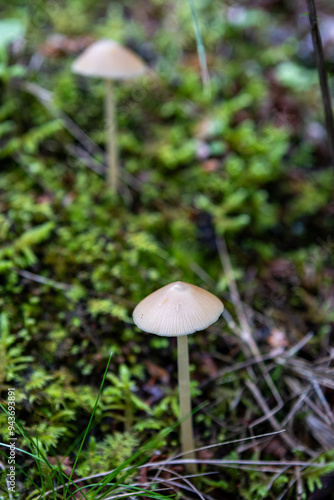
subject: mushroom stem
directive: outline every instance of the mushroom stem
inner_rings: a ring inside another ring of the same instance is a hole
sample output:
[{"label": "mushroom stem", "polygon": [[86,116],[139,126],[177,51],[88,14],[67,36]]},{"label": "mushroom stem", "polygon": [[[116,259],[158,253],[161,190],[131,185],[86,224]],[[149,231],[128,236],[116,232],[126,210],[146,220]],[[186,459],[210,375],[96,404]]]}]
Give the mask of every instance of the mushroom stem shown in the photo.
[{"label": "mushroom stem", "polygon": [[[189,362],[188,343],[187,335],[177,336],[178,366],[179,400],[181,424],[181,436],[182,452],[187,456],[184,458],[194,459],[196,458],[194,450],[195,448],[193,434],[193,430],[191,410],[190,387]],[[190,463],[186,465],[187,472],[197,473],[197,464],[193,463]]]},{"label": "mushroom stem", "polygon": [[117,129],[115,111],[114,94],[112,81],[107,79],[106,82],[106,121],[107,143],[107,183],[111,190],[116,193],[118,188],[118,157],[116,141],[116,133]]}]

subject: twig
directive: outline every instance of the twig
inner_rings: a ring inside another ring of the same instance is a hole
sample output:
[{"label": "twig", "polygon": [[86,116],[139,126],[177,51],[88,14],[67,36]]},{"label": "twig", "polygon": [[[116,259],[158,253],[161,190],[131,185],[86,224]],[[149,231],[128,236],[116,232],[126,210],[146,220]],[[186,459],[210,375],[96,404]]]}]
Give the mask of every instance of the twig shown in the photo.
[{"label": "twig", "polygon": [[[201,383],[199,386],[201,389],[213,381],[219,378],[224,376],[229,373],[232,373],[238,371],[243,370],[253,365],[258,364],[259,360],[258,358],[249,358],[248,360],[234,364],[229,367],[223,368],[220,370],[213,376]],[[260,358],[262,362],[268,360],[275,358],[282,353],[282,348],[278,348]]]},{"label": "twig", "polygon": [[[304,403],[309,406],[310,409],[324,421],[325,421],[328,426],[332,425],[332,420],[324,413],[323,409],[320,408],[310,399],[309,394],[312,389],[311,384],[306,388],[302,385],[294,378],[286,377],[285,380],[287,384],[294,393],[300,397],[292,409],[282,422],[282,426],[286,426],[291,418],[302,405]],[[315,381],[311,381],[312,384]],[[315,388],[313,385],[313,391]]]},{"label": "twig", "polygon": [[[148,469],[160,469],[166,466],[182,465],[189,462],[206,465],[210,465],[230,467],[240,469],[247,468],[247,470],[255,470],[253,466],[259,466],[263,468],[260,470],[268,470],[269,472],[280,473],[290,473],[290,469],[298,466],[304,468],[310,467],[311,466],[315,468],[322,468],[326,467],[327,463],[315,463],[313,458],[310,462],[302,461],[272,461],[250,460],[223,460],[219,459],[213,460],[203,460],[167,459],[169,460],[158,462],[152,462],[139,466],[137,470]],[[107,476],[113,472],[113,469],[81,478],[70,481],[73,484],[80,482]],[[47,491],[44,495],[45,497],[64,487],[64,485],[61,485],[53,490]],[[123,469],[123,471],[131,470],[137,468],[132,466]]]},{"label": "twig", "polygon": [[27,82],[22,82],[19,86],[21,89],[35,96],[46,109],[55,117],[62,120],[67,131],[82,144],[87,151],[92,154],[94,152],[104,157],[104,152],[76,123],[53,101],[53,93],[33,83]]},{"label": "twig", "polygon": [[274,482],[287,471],[288,468],[287,467],[285,468],[272,476],[271,480],[267,483],[267,488],[268,492],[270,491],[273,486]]},{"label": "twig", "polygon": [[[247,380],[246,383],[247,386],[252,393],[254,397],[257,401],[264,414],[269,421],[272,427],[276,431],[281,431],[283,426],[276,420],[273,415],[273,411],[269,408],[257,386],[251,381]],[[302,451],[306,451],[305,447],[301,445],[286,432],[282,434],[282,438],[288,446],[292,449],[298,449]],[[253,422],[252,427],[255,426]]]},{"label": "twig", "polygon": [[73,145],[65,145],[65,149],[74,157],[78,159],[87,167],[96,173],[101,176],[105,176],[106,172],[106,167],[101,163],[97,162],[95,158],[94,158],[83,148],[79,146]]},{"label": "twig", "polygon": [[[100,175],[105,175],[107,169],[105,165],[99,161],[92,155],[98,155],[105,159],[105,152],[56,104],[53,99],[53,93],[33,83],[27,82],[22,82],[18,87],[22,89],[37,98],[42,105],[54,116],[59,119],[61,119],[67,131],[82,145],[84,149],[76,148],[72,146],[67,147],[68,152],[74,156],[79,158],[83,164],[95,172]],[[136,190],[139,191],[141,186],[141,182],[128,172],[123,170],[121,177],[123,181]],[[78,151],[79,155],[74,152]]]},{"label": "twig", "polygon": [[296,344],[292,346],[289,350],[285,352],[285,357],[292,357],[299,351],[312,339],[314,335],[313,332],[309,332]]},{"label": "twig", "polygon": [[14,269],[18,274],[26,279],[43,284],[47,285],[53,288],[59,289],[64,291],[68,291],[72,289],[73,287],[74,286],[70,285],[56,281],[28,271],[18,269]]},{"label": "twig", "polygon": [[307,425],[313,436],[321,445],[324,450],[329,450],[333,449],[334,443],[334,430],[332,426],[330,426],[323,422],[323,419],[318,418],[313,415],[308,415],[306,418]]},{"label": "twig", "polygon": [[216,283],[214,279],[195,261],[194,261],[189,264],[190,269],[199,276],[199,277],[203,282],[207,283],[210,287],[214,289],[216,285]]},{"label": "twig", "polygon": [[325,411],[328,419],[329,421],[328,423],[334,426],[334,416],[332,411],[324,395],[324,394],[316,380],[312,380],[311,382],[316,393],[319,399],[322,404]]},{"label": "twig", "polygon": [[303,486],[301,476],[300,466],[296,466],[295,469],[296,473],[297,487],[297,499],[295,500],[301,500],[303,492]]},{"label": "twig", "polygon": [[240,332],[242,340],[244,340],[251,350],[254,356],[260,356],[256,345],[252,337],[251,333],[246,316],[244,312],[239,293],[236,284],[233,271],[229,257],[227,247],[224,238],[217,238],[216,242],[220,259],[223,267],[230,291],[231,297],[236,310],[241,330]]},{"label": "twig", "polygon": [[281,356],[276,359],[277,363],[284,366],[296,375],[300,377],[304,380],[315,381],[321,385],[330,389],[334,389],[334,368],[321,367],[315,366],[305,360],[297,358],[290,359],[283,356]]},{"label": "twig", "polygon": [[324,421],[325,425],[331,426],[333,424],[332,423],[325,414],[322,409],[318,407],[316,403],[315,403],[307,396],[305,399],[305,404],[308,405],[311,410],[317,415],[321,418],[322,421]]},{"label": "twig", "polygon": [[[69,291],[74,289],[75,285],[72,285],[55,281],[55,280],[33,273],[29,271],[23,270],[16,268],[11,268],[18,274],[28,280],[49,286],[53,288],[59,289],[65,291]],[[125,298],[110,293],[106,296],[117,303],[124,304],[125,306],[133,308],[135,304],[134,302]],[[87,289],[86,290],[87,293],[94,298],[107,297],[103,294],[97,294],[95,290]]]},{"label": "twig", "polygon": [[333,169],[334,167],[334,128],[333,113],[325,65],[321,38],[318,25],[316,6],[314,0],[306,0],[307,4],[311,28],[311,32],[314,49],[315,58],[318,70],[319,78],[325,115],[325,119],[327,131],[330,152]]},{"label": "twig", "polygon": [[[223,238],[217,238],[216,241],[218,251],[228,284],[233,302],[235,307],[241,329],[241,338],[247,345],[252,354],[258,361],[258,365],[269,388],[276,399],[277,405],[271,412],[271,414],[281,409],[283,405],[283,401],[273,381],[269,375],[262,360],[260,352],[254,339],[245,314],[235,281],[233,271],[225,241]],[[264,417],[268,417],[266,414]]]},{"label": "twig", "polygon": [[[100,162],[94,157],[90,155],[88,151],[83,148],[79,146],[65,145],[66,150],[73,156],[81,161],[85,166],[101,176],[105,176],[107,170],[105,165]],[[119,175],[120,178],[133,189],[137,191],[141,191],[142,182],[133,175],[128,172],[124,169],[122,169]]]},{"label": "twig", "polygon": [[[201,492],[190,482],[188,478],[193,478],[200,477],[207,474],[194,474],[186,476],[182,476],[179,474],[174,470],[166,469],[165,467],[161,467],[158,471],[154,478],[154,482],[158,482],[158,480],[164,484],[172,483],[175,485],[179,486],[184,489],[191,491],[197,495],[201,500],[205,500],[205,499]],[[161,472],[168,472],[169,474],[173,474],[177,477],[175,478],[171,478],[170,480],[160,479],[159,476]],[[184,488],[184,485],[180,485],[179,483],[176,483],[175,479],[181,480],[181,481],[185,482],[188,487],[189,488]]]},{"label": "twig", "polygon": [[291,419],[300,408],[301,408],[305,401],[307,397],[309,392],[311,391],[311,387],[308,387],[305,391],[305,388],[302,393],[300,395],[297,401],[296,401],[291,409],[287,415],[282,421],[281,425],[284,427],[289,423]]}]

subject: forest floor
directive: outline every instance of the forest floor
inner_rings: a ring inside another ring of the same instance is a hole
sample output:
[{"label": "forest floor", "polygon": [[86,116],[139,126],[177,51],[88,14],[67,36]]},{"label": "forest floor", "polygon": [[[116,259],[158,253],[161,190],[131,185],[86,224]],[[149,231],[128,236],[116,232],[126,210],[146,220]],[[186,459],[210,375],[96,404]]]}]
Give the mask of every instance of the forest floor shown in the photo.
[{"label": "forest floor", "polygon": [[[0,7],[0,404],[1,500],[155,498],[222,500],[334,499],[334,229],[333,170],[305,1],[180,2],[156,0],[128,2],[42,0],[31,6],[17,0]],[[189,336],[193,415],[199,474],[192,478],[180,456],[176,340],[141,332],[133,323],[132,312],[138,302],[157,289],[173,281],[185,281],[206,289],[224,301],[225,309],[220,319],[206,330]],[[119,192],[113,193],[106,181],[104,98],[106,88],[102,80],[73,74],[71,63],[90,43],[102,38],[113,38],[138,54],[150,69],[143,77],[115,84],[120,174]],[[334,63],[334,6],[327,1],[318,1],[318,18],[330,88],[333,93]],[[14,413],[16,446],[11,449],[11,432]]]}]

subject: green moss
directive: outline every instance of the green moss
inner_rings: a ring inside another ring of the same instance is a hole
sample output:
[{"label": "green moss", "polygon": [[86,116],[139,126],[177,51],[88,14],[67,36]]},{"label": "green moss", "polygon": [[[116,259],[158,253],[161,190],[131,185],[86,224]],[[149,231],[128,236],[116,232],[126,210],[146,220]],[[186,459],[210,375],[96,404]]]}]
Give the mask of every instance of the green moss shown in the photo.
[{"label": "green moss", "polygon": [[[272,47],[269,36],[279,19],[267,12],[204,1],[196,7],[211,76],[211,92],[204,93],[197,61],[196,40],[187,2],[170,4],[157,0],[140,5],[72,0],[64,5],[41,1],[35,10],[8,4],[3,11],[26,19],[26,44],[19,55],[1,53],[0,153],[1,167],[0,208],[0,396],[15,382],[18,417],[42,452],[56,456],[67,456],[72,466],[81,436],[92,413],[110,351],[114,354],[76,473],[87,475],[114,468],[132,456],[146,437],[175,424],[178,414],[173,340],[144,335],[132,324],[131,313],[139,299],[175,279],[189,281],[225,295],[229,287],[216,250],[216,238],[226,237],[240,294],[249,307],[255,308],[254,332],[258,334],[257,321],[268,313],[268,321],[287,323],[291,346],[297,343],[294,333],[316,332],[306,356],[319,352],[332,323],[333,257],[331,207],[332,172],[324,166],[317,149],[304,138],[303,123],[318,120],[314,73],[290,61],[298,52],[298,41],[290,36],[281,44]],[[75,76],[69,70],[76,53],[67,48],[60,57],[42,56],[38,72],[32,64],[49,34],[58,32],[70,36],[112,37],[142,51],[154,70],[146,77],[115,86],[118,112],[121,179],[120,196],[109,193],[103,175],[105,131],[103,114],[104,82]],[[241,423],[262,416],[244,386],[245,371],[211,380],[207,394],[196,390],[208,372],[215,374],[222,363],[247,361],[235,339],[221,335],[220,323],[201,341],[195,335],[191,344],[195,405],[210,399],[209,411],[196,414],[198,444],[206,444],[214,431],[217,438],[228,439]],[[227,470],[219,480],[206,481],[208,495],[240,494],[244,498],[267,498],[267,480],[257,471],[244,472]],[[301,120],[292,126],[273,89],[273,73],[286,85],[279,98],[288,97],[303,110]],[[274,382],[288,401],[279,419],[291,402],[282,368],[271,371]],[[160,443],[163,453],[170,456],[178,442],[176,432]],[[272,483],[273,495],[281,496],[288,478],[283,474]],[[303,479],[311,491],[322,474],[309,470]],[[288,275],[276,276],[282,260],[291,263]],[[31,486],[23,476],[20,485],[22,498],[28,496]],[[226,300],[226,310],[235,318],[233,306]],[[288,126],[276,125],[281,112]],[[279,307],[268,294],[278,292]],[[6,424],[5,414],[0,413],[0,427]],[[62,111],[76,124],[76,133]],[[38,467],[30,473],[38,481]],[[267,386],[262,393],[271,401]],[[53,101],[38,100],[41,95]]]}]

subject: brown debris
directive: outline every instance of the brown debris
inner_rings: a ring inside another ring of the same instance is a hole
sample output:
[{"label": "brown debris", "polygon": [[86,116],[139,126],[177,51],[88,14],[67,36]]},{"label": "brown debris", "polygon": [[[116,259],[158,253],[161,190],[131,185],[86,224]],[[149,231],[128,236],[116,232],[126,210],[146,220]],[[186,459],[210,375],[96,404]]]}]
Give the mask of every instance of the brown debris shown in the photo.
[{"label": "brown debris", "polygon": [[83,35],[85,36],[68,36],[61,34],[57,33],[49,36],[38,48],[38,53],[47,58],[58,58],[63,57],[67,55],[74,55],[80,52],[90,45],[94,40],[91,36]]},{"label": "brown debris", "polygon": [[279,438],[274,438],[267,444],[266,444],[262,451],[266,454],[271,455],[274,457],[282,460],[287,458],[287,451],[286,447]]},{"label": "brown debris", "polygon": [[262,110],[263,117],[270,115],[276,127],[289,127],[292,131],[296,133],[299,131],[302,121],[301,109],[299,103],[289,95],[285,87],[278,82],[273,72],[268,73],[269,96]]},{"label": "brown debris", "polygon": [[278,258],[274,260],[269,264],[269,269],[271,272],[271,274],[277,278],[279,278],[283,279],[291,277],[294,273],[295,269],[294,268],[294,264],[290,261],[288,259],[282,258]]},{"label": "brown debris", "polygon": [[203,162],[202,165],[203,170],[207,172],[213,172],[219,170],[221,166],[221,161],[217,159],[213,158],[212,158]]},{"label": "brown debris", "polygon": [[159,366],[150,360],[145,360],[144,362],[149,374],[150,374],[151,378],[151,382],[153,385],[157,379],[168,386],[170,378],[169,374],[166,369],[165,369],[160,366]]},{"label": "brown debris", "polygon": [[271,331],[267,341],[270,346],[274,348],[281,347],[287,347],[289,344],[286,334],[283,330],[277,328],[273,328]]},{"label": "brown debris", "polygon": [[[49,463],[54,466],[61,465],[62,470],[67,477],[69,477],[72,475],[72,480],[78,479],[78,477],[75,473],[72,474],[72,469],[73,463],[71,459],[67,456],[65,457],[61,455],[55,457],[48,457]],[[83,483],[81,482],[69,485],[69,489],[76,500],[81,500],[86,497],[87,490],[83,487]],[[74,490],[81,488],[80,492]]]}]

